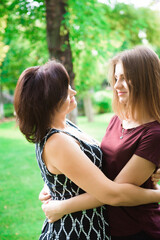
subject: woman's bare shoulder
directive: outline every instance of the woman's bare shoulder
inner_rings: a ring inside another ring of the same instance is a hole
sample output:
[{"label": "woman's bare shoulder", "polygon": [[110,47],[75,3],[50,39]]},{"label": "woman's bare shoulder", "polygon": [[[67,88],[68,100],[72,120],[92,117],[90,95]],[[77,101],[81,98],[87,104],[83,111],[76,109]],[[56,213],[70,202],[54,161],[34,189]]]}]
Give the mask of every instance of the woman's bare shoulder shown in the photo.
[{"label": "woman's bare shoulder", "polygon": [[58,133],[54,133],[47,141],[45,145],[45,150],[46,150],[53,153],[54,152],[56,153],[58,151],[67,151],[72,147],[73,147],[77,144],[74,139],[70,136],[62,132],[56,132]]}]

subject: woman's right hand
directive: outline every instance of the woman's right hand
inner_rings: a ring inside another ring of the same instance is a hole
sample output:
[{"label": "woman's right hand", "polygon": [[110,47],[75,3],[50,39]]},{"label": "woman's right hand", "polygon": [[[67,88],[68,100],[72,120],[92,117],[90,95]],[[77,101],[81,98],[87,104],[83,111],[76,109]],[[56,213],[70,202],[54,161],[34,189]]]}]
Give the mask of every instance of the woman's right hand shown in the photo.
[{"label": "woman's right hand", "polygon": [[42,204],[42,210],[43,210],[45,214],[48,219],[48,222],[51,223],[56,221],[62,218],[65,214],[62,207],[63,203],[66,200],[49,200]]},{"label": "woman's right hand", "polygon": [[50,196],[49,189],[48,188],[44,186],[44,187],[41,191],[39,195],[39,199],[42,203],[46,203],[45,202],[51,199],[51,194]]},{"label": "woman's right hand", "polygon": [[155,188],[155,189],[159,189],[159,186],[157,186],[159,181],[160,184],[160,168],[158,168],[155,173],[152,174],[151,179]]}]

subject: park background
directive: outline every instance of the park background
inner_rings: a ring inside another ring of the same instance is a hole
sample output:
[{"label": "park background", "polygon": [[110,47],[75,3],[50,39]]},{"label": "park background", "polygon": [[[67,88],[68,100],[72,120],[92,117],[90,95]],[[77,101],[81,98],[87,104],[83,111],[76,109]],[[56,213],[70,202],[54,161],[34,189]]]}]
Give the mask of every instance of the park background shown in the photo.
[{"label": "park background", "polygon": [[0,3],[0,240],[33,240],[38,239],[44,218],[44,214],[41,209],[41,205],[38,196],[43,184],[35,156],[34,145],[27,142],[17,128],[14,117],[13,99],[16,83],[19,76],[24,69],[31,66],[44,64],[48,59],[55,58],[60,60],[66,67],[69,73],[71,80],[71,84],[77,91],[78,112],[76,111],[69,117],[82,129],[95,138],[101,141],[108,123],[113,114],[112,109],[112,91],[109,84],[109,80],[107,76],[109,60],[117,53],[123,50],[132,48],[137,45],[145,45],[151,47],[160,57],[160,0],[154,0],[139,1],[129,0],[50,0],[1,0]]}]

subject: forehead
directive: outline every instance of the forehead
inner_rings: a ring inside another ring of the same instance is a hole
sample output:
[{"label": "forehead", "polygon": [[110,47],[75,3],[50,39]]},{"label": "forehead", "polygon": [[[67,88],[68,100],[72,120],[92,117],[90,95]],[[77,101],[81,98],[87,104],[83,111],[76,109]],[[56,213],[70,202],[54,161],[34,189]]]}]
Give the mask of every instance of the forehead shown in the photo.
[{"label": "forehead", "polygon": [[121,62],[118,62],[115,66],[115,75],[119,76],[120,75],[124,75],[124,71],[123,66]]}]

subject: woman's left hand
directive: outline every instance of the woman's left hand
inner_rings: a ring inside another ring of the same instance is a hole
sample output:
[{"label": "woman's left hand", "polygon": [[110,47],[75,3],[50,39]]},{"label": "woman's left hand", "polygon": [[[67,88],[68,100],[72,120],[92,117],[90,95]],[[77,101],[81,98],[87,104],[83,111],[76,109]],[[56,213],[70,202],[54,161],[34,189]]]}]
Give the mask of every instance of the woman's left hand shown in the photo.
[{"label": "woman's left hand", "polygon": [[46,203],[44,202],[47,201],[51,199],[51,196],[49,192],[49,189],[45,186],[41,191],[39,194],[39,199],[42,203]]},{"label": "woman's left hand", "polygon": [[42,210],[43,210],[45,214],[48,219],[48,222],[51,223],[56,221],[62,218],[65,214],[64,215],[62,208],[63,210],[62,205],[64,201],[56,200],[50,200],[48,201],[43,204],[42,205]]},{"label": "woman's left hand", "polygon": [[152,174],[151,178],[153,182],[153,183],[157,190],[156,184],[157,186],[157,184],[160,180],[160,168],[158,168],[156,172]]}]

